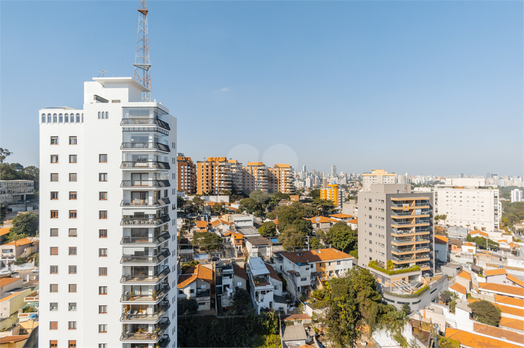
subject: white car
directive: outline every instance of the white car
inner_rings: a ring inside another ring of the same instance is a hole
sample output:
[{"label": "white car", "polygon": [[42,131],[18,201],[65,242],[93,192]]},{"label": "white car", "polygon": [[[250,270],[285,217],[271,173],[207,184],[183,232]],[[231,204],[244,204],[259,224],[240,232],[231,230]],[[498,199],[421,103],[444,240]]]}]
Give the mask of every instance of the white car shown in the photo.
[{"label": "white car", "polygon": [[31,269],[31,273],[38,273],[39,272],[38,267],[32,270]]}]

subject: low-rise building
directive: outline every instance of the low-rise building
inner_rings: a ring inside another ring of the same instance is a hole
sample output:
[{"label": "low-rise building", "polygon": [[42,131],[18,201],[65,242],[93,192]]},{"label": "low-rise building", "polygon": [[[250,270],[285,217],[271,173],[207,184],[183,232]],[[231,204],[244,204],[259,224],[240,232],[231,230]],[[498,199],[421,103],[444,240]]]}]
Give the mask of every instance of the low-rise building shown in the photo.
[{"label": "low-rise building", "polygon": [[178,291],[178,299],[195,299],[199,306],[198,311],[211,310],[211,290],[213,282],[213,271],[209,268],[202,265],[198,265],[190,268],[183,274],[178,277],[178,283],[177,287]]},{"label": "low-rise building", "polygon": [[264,237],[260,236],[245,237],[245,247],[247,256],[252,257],[264,257],[269,258],[272,254],[272,242],[268,239]]},{"label": "low-rise building", "polygon": [[287,313],[287,304],[285,300],[282,296],[282,281],[271,265],[267,264],[259,257],[253,257],[248,260],[247,269],[247,273],[250,284],[250,293],[253,305],[258,314],[263,310],[273,309]]},{"label": "low-rise building", "polygon": [[329,280],[334,277],[344,277],[353,266],[355,260],[353,256],[333,248],[294,252],[280,253],[283,259],[282,268],[282,273],[287,282],[287,288],[289,292],[295,299],[299,299],[303,296],[309,296],[310,292],[317,282]]}]

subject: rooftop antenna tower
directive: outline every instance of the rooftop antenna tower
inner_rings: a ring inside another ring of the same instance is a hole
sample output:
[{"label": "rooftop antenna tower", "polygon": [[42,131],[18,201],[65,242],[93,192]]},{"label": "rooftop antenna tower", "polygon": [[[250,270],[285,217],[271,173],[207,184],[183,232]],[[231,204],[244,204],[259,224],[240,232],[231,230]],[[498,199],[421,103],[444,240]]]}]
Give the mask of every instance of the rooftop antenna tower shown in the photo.
[{"label": "rooftop antenna tower", "polygon": [[137,11],[139,12],[137,43],[134,67],[134,79],[145,87],[149,89],[149,92],[142,92],[142,101],[147,102],[151,102],[151,83],[150,68],[151,66],[149,58],[149,51],[148,28],[147,16],[148,12],[146,0],[141,0],[140,7]]}]

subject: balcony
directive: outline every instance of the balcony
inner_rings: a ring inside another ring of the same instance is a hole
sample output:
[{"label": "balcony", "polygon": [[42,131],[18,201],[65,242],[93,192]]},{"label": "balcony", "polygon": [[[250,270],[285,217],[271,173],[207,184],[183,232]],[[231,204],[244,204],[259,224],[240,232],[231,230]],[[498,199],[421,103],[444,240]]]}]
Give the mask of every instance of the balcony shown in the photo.
[{"label": "balcony", "polygon": [[120,263],[123,264],[135,263],[142,264],[157,264],[161,262],[169,256],[170,256],[170,251],[167,249],[163,249],[161,252],[155,255],[142,255],[141,252],[137,252],[133,255],[123,255]]},{"label": "balcony", "polygon": [[141,216],[137,217],[133,216],[124,216],[121,221],[121,226],[150,226],[148,227],[158,226],[166,223],[170,221],[169,215],[164,215],[159,217],[151,216]]},{"label": "balcony", "polygon": [[425,215],[429,216],[430,212],[429,210],[421,210],[417,215],[416,211],[408,212],[410,211],[396,212],[392,212],[391,216],[393,217],[391,218],[397,218],[412,217],[416,217],[425,216]]},{"label": "balcony", "polygon": [[422,242],[429,242],[431,238],[427,237],[418,237],[414,239],[411,238],[407,239],[392,238],[392,243],[395,244],[412,244]]},{"label": "balcony", "polygon": [[165,162],[149,160],[147,161],[122,161],[120,168],[123,169],[131,169],[135,170],[140,169],[150,170],[153,169],[164,170],[168,170],[171,168],[168,162]]},{"label": "balcony", "polygon": [[396,201],[398,202],[393,202],[391,203],[391,207],[395,209],[399,208],[402,209],[414,209],[417,207],[429,207],[430,204],[429,201],[425,202],[417,202],[413,203],[412,201],[408,202],[400,202]]},{"label": "balcony", "polygon": [[165,315],[169,308],[170,304],[168,300],[164,300],[160,302],[156,309],[153,313],[147,313],[147,310],[142,310],[142,311],[130,309],[131,314],[123,313],[119,321],[129,323],[138,322],[142,323],[153,322],[157,322]]},{"label": "balcony", "polygon": [[199,291],[197,290],[196,298],[197,296],[197,298],[210,297],[210,291],[209,289],[204,291]]},{"label": "balcony", "polygon": [[121,240],[120,244],[123,245],[142,245],[146,244],[153,245],[158,245],[164,242],[170,238],[171,237],[168,231],[164,233],[155,237],[142,236],[132,237],[123,237]]},{"label": "balcony", "polygon": [[427,254],[417,254],[419,255],[415,255],[415,257],[411,256],[396,256],[392,255],[392,260],[396,262],[408,262],[425,261],[429,259],[431,255]]},{"label": "balcony", "polygon": [[166,336],[162,336],[167,328],[170,326],[170,322],[168,318],[162,318],[160,322],[156,325],[152,332],[148,332],[124,331],[119,339],[122,341],[138,341],[141,343],[154,343],[164,341]]},{"label": "balcony", "polygon": [[413,247],[409,247],[399,248],[394,246],[393,245],[391,249],[393,253],[414,253],[424,251],[430,252],[430,249],[428,245],[422,245],[420,246]]},{"label": "balcony", "polygon": [[123,150],[132,150],[136,149],[141,150],[147,150],[147,149],[164,151],[165,152],[170,152],[170,149],[168,145],[163,144],[155,142],[124,142],[121,146],[122,151]]},{"label": "balcony", "polygon": [[157,207],[167,205],[171,203],[169,198],[168,197],[164,197],[164,198],[157,199],[153,201],[154,200],[142,199],[135,199],[131,201],[130,199],[125,200],[127,199],[122,200],[120,206],[123,207]]},{"label": "balcony", "polygon": [[164,284],[159,290],[151,294],[145,295],[137,295],[130,293],[132,292],[126,291],[121,297],[121,302],[132,302],[130,303],[149,302],[156,303],[162,300],[169,292],[170,288],[168,284]]},{"label": "balcony", "polygon": [[140,125],[138,126],[149,125],[158,126],[167,130],[170,130],[170,127],[168,123],[161,120],[157,118],[123,118],[120,125],[122,126],[133,125]]},{"label": "balcony", "polygon": [[145,285],[149,283],[152,284],[159,283],[168,276],[171,268],[167,267],[155,275],[133,274],[135,275],[126,274],[122,276],[120,282],[124,283]]},{"label": "balcony", "polygon": [[430,224],[430,222],[429,220],[417,219],[412,219],[408,221],[392,221],[391,224],[393,226],[402,226],[400,227],[407,226],[405,227],[412,226],[421,225]]},{"label": "balcony", "polygon": [[122,180],[121,187],[124,188],[135,188],[133,189],[140,188],[154,188],[152,187],[159,188],[170,187],[170,183],[169,180]]},{"label": "balcony", "polygon": [[406,235],[424,233],[430,233],[430,229],[425,228],[417,229],[416,228],[402,229],[392,228],[391,233],[393,236],[396,235]]}]

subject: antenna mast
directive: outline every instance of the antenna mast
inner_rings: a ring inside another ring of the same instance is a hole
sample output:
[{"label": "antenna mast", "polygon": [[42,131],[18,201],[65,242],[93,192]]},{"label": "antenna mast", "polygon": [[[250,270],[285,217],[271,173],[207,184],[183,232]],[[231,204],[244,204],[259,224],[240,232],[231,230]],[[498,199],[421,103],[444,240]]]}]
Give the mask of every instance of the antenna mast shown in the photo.
[{"label": "antenna mast", "polygon": [[[147,88],[151,90],[150,62],[149,57],[148,25],[147,18],[148,11],[146,2],[148,0],[141,0],[140,7],[137,11],[139,12],[138,32],[137,37],[137,43],[134,67],[134,79]],[[151,92],[142,92],[142,101],[147,102],[151,102]]]}]

